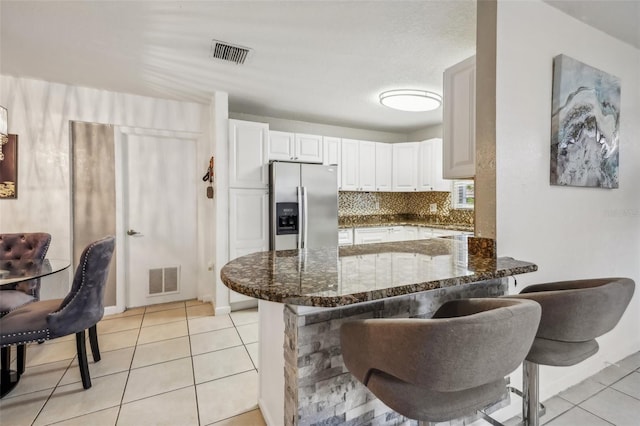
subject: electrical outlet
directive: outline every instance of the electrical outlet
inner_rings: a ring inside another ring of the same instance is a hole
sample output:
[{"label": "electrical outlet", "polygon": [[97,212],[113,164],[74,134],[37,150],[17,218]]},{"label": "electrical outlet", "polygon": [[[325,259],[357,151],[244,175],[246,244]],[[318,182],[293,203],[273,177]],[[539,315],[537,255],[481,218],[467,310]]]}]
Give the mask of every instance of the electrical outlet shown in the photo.
[{"label": "electrical outlet", "polygon": [[430,205],[429,212],[432,213],[437,213],[437,204],[435,203],[431,203]]}]

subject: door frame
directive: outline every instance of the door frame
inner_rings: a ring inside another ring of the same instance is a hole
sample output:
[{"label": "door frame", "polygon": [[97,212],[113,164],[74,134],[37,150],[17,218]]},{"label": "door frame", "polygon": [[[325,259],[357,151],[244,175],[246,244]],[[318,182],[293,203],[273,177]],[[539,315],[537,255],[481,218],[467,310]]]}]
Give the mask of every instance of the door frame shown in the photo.
[{"label": "door frame", "polygon": [[[126,308],[129,298],[127,286],[129,258],[126,229],[126,196],[128,188],[124,187],[128,179],[126,172],[128,168],[128,159],[125,155],[126,151],[124,146],[127,136],[145,136],[186,139],[194,141],[196,152],[196,165],[200,162],[199,153],[200,148],[199,141],[202,136],[201,132],[166,130],[114,125],[115,176],[116,194],[116,247],[117,247],[115,259],[117,267],[116,288],[116,305],[113,310],[104,314],[122,313]],[[201,232],[198,232],[199,222],[196,226],[196,247],[200,247]],[[199,288],[200,268],[196,261],[196,288]],[[198,213],[199,205],[198,197],[196,197],[196,211]]]}]

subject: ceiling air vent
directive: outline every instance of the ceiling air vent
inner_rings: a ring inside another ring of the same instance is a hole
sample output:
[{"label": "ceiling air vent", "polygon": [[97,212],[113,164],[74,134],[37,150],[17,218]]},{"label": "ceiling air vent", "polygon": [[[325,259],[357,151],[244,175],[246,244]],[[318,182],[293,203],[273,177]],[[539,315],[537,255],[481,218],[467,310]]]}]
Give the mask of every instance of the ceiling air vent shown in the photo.
[{"label": "ceiling air vent", "polygon": [[251,49],[236,45],[234,45],[221,41],[213,39],[212,42],[211,52],[211,56],[216,59],[220,59],[226,61],[233,62],[236,64],[244,64],[245,61]]}]

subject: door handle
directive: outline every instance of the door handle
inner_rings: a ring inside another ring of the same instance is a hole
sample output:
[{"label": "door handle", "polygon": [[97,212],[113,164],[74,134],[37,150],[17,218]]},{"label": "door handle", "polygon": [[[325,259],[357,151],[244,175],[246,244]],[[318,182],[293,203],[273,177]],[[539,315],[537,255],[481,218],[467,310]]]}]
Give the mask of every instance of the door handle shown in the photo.
[{"label": "door handle", "polygon": [[131,236],[140,235],[140,232],[138,232],[132,229],[130,229],[127,231],[127,235]]}]

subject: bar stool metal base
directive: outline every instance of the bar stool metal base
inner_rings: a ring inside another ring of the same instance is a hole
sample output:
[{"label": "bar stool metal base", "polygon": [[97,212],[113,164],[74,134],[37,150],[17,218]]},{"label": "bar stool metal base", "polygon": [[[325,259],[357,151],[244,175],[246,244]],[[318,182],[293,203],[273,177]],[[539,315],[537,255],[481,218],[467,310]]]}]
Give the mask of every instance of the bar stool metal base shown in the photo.
[{"label": "bar stool metal base", "polygon": [[523,402],[522,406],[523,426],[539,426],[539,416],[540,414],[538,409],[539,405],[539,365],[525,360],[523,363]]}]

